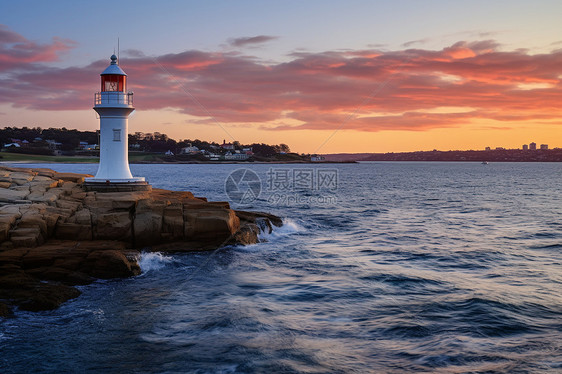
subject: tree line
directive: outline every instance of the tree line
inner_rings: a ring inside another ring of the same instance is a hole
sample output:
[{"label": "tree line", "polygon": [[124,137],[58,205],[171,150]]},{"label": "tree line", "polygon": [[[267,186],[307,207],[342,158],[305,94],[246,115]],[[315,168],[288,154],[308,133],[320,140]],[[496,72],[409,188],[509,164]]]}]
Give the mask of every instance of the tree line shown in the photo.
[{"label": "tree line", "polygon": [[[129,146],[138,144],[138,149],[147,152],[157,152],[161,153],[169,150],[175,153],[180,153],[182,149],[191,146],[210,153],[225,152],[227,151],[221,148],[219,143],[205,141],[197,139],[185,139],[177,141],[164,134],[158,132],[150,133],[136,132],[133,134],[129,134]],[[290,153],[290,148],[287,144],[271,145],[260,143],[243,144],[238,141],[233,141],[232,144],[235,150],[243,151],[245,149],[251,149],[254,154],[267,157],[280,153]]]},{"label": "tree line", "polygon": [[[82,131],[74,129],[61,128],[21,127],[4,127],[0,132],[0,144],[11,144],[14,139],[25,140],[29,143],[30,148],[47,148],[46,140],[53,140],[60,144],[60,150],[70,152],[76,150],[81,142],[85,142],[89,144],[99,144],[99,136],[98,131]],[[178,155],[184,147],[190,146],[212,153],[226,153],[219,143],[204,141],[197,139],[185,139],[177,141],[160,132],[148,133],[136,132],[128,135],[129,146],[140,151],[156,153],[171,151]],[[280,153],[290,153],[290,148],[287,144],[271,145],[262,143],[242,144],[238,141],[232,141],[234,148],[241,151],[250,147],[255,155],[267,157]]]}]

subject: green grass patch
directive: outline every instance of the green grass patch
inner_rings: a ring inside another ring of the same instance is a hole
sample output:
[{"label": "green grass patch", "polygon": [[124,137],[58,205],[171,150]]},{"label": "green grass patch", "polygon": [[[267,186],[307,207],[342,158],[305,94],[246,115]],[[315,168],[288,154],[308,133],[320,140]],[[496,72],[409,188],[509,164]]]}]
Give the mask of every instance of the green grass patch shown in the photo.
[{"label": "green grass patch", "polygon": [[2,152],[0,155],[1,156],[0,161],[5,162],[16,162],[39,163],[98,163],[100,158],[96,157],[70,156],[56,156],[40,155],[20,154],[16,153]]}]

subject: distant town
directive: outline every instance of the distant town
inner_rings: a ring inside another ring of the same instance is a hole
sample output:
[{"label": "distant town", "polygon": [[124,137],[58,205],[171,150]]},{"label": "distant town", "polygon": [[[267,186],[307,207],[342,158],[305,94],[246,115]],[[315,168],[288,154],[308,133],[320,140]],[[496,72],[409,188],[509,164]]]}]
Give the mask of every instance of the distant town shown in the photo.
[{"label": "distant town", "polygon": [[487,146],[484,150],[461,150],[439,151],[440,150],[407,152],[389,153],[333,154],[324,156],[326,161],[435,161],[461,161],[484,162],[562,162],[562,148],[549,149],[548,144],[542,144],[538,147],[536,143],[532,142],[529,144],[524,144],[518,149],[508,149],[501,147],[492,148]]},{"label": "distant town", "polygon": [[[128,135],[129,155],[132,162],[181,162],[232,161],[293,162],[308,162],[324,159],[320,156],[293,153],[287,144],[271,145],[262,143],[242,144],[237,141],[228,142],[224,140],[220,143],[188,139],[177,141],[160,132],[148,133],[137,132]],[[2,144],[2,158],[8,158],[8,154],[44,156],[62,156],[81,158],[90,158],[99,157],[99,133],[95,131],[81,131],[73,129],[59,128],[42,129],[38,127],[6,127],[0,130],[0,144]]]}]

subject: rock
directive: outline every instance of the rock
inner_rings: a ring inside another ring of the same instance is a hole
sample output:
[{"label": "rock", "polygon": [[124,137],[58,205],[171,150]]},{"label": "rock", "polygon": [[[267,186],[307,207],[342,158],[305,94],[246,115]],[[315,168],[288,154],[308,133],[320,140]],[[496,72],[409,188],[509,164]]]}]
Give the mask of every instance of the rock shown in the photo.
[{"label": "rock", "polygon": [[268,213],[260,212],[256,212],[236,211],[236,215],[243,221],[251,222],[252,223],[256,223],[261,220],[266,220],[272,224],[277,227],[281,227],[283,224],[282,220],[278,217]]},{"label": "rock", "polygon": [[105,279],[138,275],[141,271],[138,262],[139,252],[131,248],[144,248],[151,245],[155,249],[178,251],[211,250],[226,244],[257,244],[260,231],[269,231],[282,224],[281,220],[269,214],[232,211],[228,202],[209,202],[204,198],[196,198],[190,192],[153,189],[148,191],[103,193],[83,190],[82,182],[87,175],[55,172],[49,169],[29,169],[0,166],[0,298],[6,304],[0,304],[0,315],[8,315],[12,305],[25,310],[45,310],[55,308],[63,302],[79,295],[79,291],[69,286],[89,283],[98,278]]},{"label": "rock", "polygon": [[0,318],[5,318],[11,316],[12,314],[11,308],[7,305],[1,302],[0,303]]},{"label": "rock", "polygon": [[146,212],[144,213],[138,213],[135,217],[133,227],[135,235],[135,242],[136,246],[146,246],[160,243],[161,241],[162,226],[163,216],[156,213]]},{"label": "rock", "polygon": [[84,285],[92,283],[96,279],[82,272],[76,271],[70,271],[67,269],[54,266],[50,266],[43,269],[33,269],[37,271],[30,272],[28,273],[36,275],[39,278],[43,280],[55,281],[63,283],[67,285]]},{"label": "rock", "polygon": [[80,191],[82,191],[82,188],[76,183],[68,181],[66,182],[59,180],[58,182],[57,180],[58,187],[62,187],[62,188],[66,193],[67,194],[72,194],[74,191],[76,189]]},{"label": "rock", "polygon": [[65,279],[64,281],[69,284],[72,285],[84,285],[89,284],[95,281],[95,278],[88,275],[84,273],[76,271],[72,271],[67,274]]},{"label": "rock", "polygon": [[21,217],[20,207],[19,206],[11,205],[7,205],[0,207],[0,214],[5,215],[16,215],[18,219],[19,218]]},{"label": "rock", "polygon": [[237,244],[248,245],[253,244],[259,242],[258,236],[260,232],[259,228],[256,224],[250,223],[246,223],[235,233],[229,241],[228,244]]},{"label": "rock", "polygon": [[69,200],[58,199],[56,202],[56,206],[62,209],[65,209],[71,212],[71,215],[75,213],[78,209],[82,207],[82,204],[79,202],[77,202]]},{"label": "rock", "polygon": [[93,177],[92,175],[86,174],[66,173],[61,173],[55,172],[53,176],[53,179],[73,182],[76,183],[83,183],[85,177]]},{"label": "rock", "polygon": [[128,277],[140,274],[140,267],[128,259],[121,251],[115,250],[104,250],[102,251],[93,251],[86,259],[84,264],[80,269],[84,272],[98,278],[105,279],[119,277]]},{"label": "rock", "polygon": [[107,201],[111,203],[111,209],[118,210],[129,210],[133,208],[139,200],[149,198],[149,191],[141,191],[137,192],[118,192],[96,193],[96,200],[99,202]]},{"label": "rock", "polygon": [[16,290],[25,289],[34,286],[36,282],[35,279],[20,269],[19,269],[8,274],[0,276],[0,289],[5,290]]},{"label": "rock", "polygon": [[15,223],[17,219],[21,218],[21,214],[19,213],[19,209],[17,209],[18,213],[9,213],[3,214],[5,213],[0,213],[0,242],[3,242],[9,238],[9,232]]},{"label": "rock", "polygon": [[[56,181],[49,178],[43,177],[35,177],[32,182],[29,182],[28,184],[31,192],[44,192],[49,189],[57,187],[59,185],[59,181]],[[41,180],[43,179],[38,180],[38,178],[44,178],[47,180]]]},{"label": "rock", "polygon": [[[21,232],[17,232],[17,233],[11,236],[11,242],[14,247],[34,247],[43,241],[38,239],[40,234],[38,230],[35,234],[35,232],[30,233],[30,235],[26,235]],[[33,229],[29,231],[34,231]]]},{"label": "rock", "polygon": [[[52,265],[56,259],[57,251],[55,250],[49,250],[48,248],[40,249],[34,248],[33,250],[29,250],[27,254],[23,256],[21,268],[27,270],[41,268],[45,268]],[[73,254],[70,255],[73,256]]]},{"label": "rock", "polygon": [[29,252],[29,248],[19,248],[17,249],[12,249],[0,252],[0,266],[11,265],[21,265],[24,256]]},{"label": "rock", "polygon": [[47,225],[47,235],[48,237],[52,237],[54,233],[55,229],[60,217],[60,214],[59,214],[48,208],[47,208],[43,214],[43,217]]},{"label": "rock", "polygon": [[240,225],[240,222],[234,211],[226,209],[213,209],[211,210],[190,210],[184,211],[185,225],[185,233],[186,237],[195,238],[203,238],[207,237],[220,238],[226,238],[235,233],[238,229]]},{"label": "rock", "polygon": [[10,178],[12,179],[12,183],[14,183],[18,185],[23,185],[27,183],[32,181],[35,175],[31,172],[14,172],[10,174]]},{"label": "rock", "polygon": [[1,216],[0,218],[0,242],[4,242],[4,241],[8,240],[9,236],[9,232],[12,227],[12,224],[10,223],[3,222]]},{"label": "rock", "polygon": [[163,211],[162,236],[170,240],[178,240],[184,237],[184,229],[183,208],[181,203],[174,203],[174,204],[166,206]]},{"label": "rock", "polygon": [[33,228],[39,229],[39,232],[46,238],[48,233],[48,228],[47,223],[42,214],[38,212],[28,212],[23,215],[17,225],[18,230],[24,228]]},{"label": "rock", "polygon": [[87,209],[82,209],[78,211],[77,211],[74,216],[75,217],[75,221],[77,224],[86,225],[90,225],[92,224],[91,215],[90,211]]},{"label": "rock", "polygon": [[53,179],[53,178],[56,173],[56,172],[50,169],[44,168],[38,168],[33,170],[38,173],[36,174],[39,176],[40,176],[49,177],[47,178]]},{"label": "rock", "polygon": [[15,200],[22,200],[26,198],[30,193],[29,188],[28,190],[24,190],[4,189],[0,189],[0,202],[11,202]]},{"label": "rock", "polygon": [[50,284],[40,283],[32,290],[30,290],[26,300],[19,304],[20,309],[30,311],[52,310],[57,308],[65,301],[78,297],[81,293],[80,291],[73,287],[60,284]]},{"label": "rock", "polygon": [[65,223],[59,223],[56,228],[55,237],[62,240],[93,240],[93,235],[92,228],[91,224]]},{"label": "rock", "polygon": [[68,271],[74,271],[80,268],[80,266],[86,257],[90,252],[86,252],[83,256],[67,256],[56,258],[52,266],[64,269]]},{"label": "rock", "polygon": [[118,239],[123,241],[132,242],[132,223],[130,215],[128,212],[117,212],[115,213],[110,213],[98,215],[95,220],[93,227],[93,239],[98,240],[113,240]]}]

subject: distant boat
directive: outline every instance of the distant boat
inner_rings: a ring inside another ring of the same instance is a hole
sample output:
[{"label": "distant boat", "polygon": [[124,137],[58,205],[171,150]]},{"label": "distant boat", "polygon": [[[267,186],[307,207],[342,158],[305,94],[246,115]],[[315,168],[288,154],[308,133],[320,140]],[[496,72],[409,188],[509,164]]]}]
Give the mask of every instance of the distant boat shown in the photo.
[{"label": "distant boat", "polygon": [[488,161],[484,161],[480,164],[487,165],[489,164]]}]

